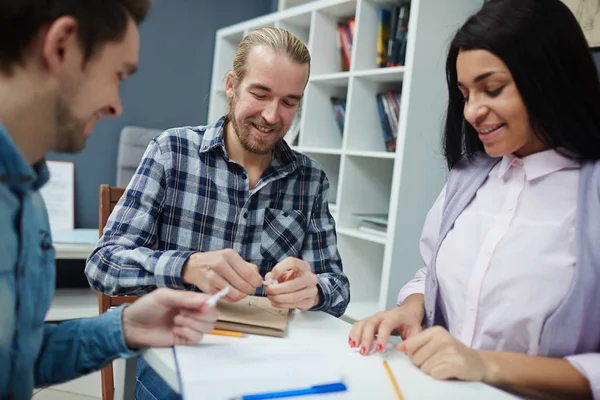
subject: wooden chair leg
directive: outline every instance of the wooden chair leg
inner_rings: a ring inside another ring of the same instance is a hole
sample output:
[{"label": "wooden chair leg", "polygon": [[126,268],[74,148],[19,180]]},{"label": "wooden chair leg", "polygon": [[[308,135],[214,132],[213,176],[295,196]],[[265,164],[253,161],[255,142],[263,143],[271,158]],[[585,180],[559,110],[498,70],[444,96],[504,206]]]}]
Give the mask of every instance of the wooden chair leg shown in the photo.
[{"label": "wooden chair leg", "polygon": [[102,400],[114,400],[114,387],[113,366],[110,362],[105,368],[101,370],[102,394]]}]

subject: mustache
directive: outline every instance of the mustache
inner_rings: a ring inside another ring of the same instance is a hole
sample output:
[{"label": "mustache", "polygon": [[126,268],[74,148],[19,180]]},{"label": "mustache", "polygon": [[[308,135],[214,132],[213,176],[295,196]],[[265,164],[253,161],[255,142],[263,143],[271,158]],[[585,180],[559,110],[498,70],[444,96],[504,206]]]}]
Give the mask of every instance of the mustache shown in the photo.
[{"label": "mustache", "polygon": [[271,124],[267,122],[264,118],[250,118],[246,120],[246,125],[254,124],[263,127],[277,131],[282,131],[283,127],[281,123]]}]

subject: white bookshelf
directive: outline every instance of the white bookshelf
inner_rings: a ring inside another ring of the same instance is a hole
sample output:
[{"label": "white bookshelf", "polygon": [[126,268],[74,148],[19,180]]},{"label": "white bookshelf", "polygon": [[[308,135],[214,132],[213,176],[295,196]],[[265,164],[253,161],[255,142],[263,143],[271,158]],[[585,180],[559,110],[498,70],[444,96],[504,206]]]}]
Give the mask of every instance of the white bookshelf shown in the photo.
[{"label": "white bookshelf", "polygon": [[[441,135],[447,98],[445,67],[447,47],[453,34],[467,18],[482,5],[483,0],[412,0],[405,66],[376,69],[377,10],[381,7],[391,9],[399,0],[335,0],[303,1],[283,0],[286,5],[275,13],[221,29],[217,31],[209,110],[209,124],[226,114],[227,100],[223,91],[225,74],[231,69],[233,56],[238,43],[249,30],[261,26],[282,27],[293,32],[307,44],[312,56],[312,72],[303,101],[298,149],[323,165],[331,183],[330,202],[337,204],[336,219],[339,248],[345,271],[351,282],[351,301],[344,318],[352,321],[371,315],[379,310],[392,308],[396,303],[398,291],[422,265],[419,250],[419,240],[425,216],[445,182],[446,171],[441,149]],[[397,89],[401,87],[402,93],[396,153],[386,152],[382,136],[375,94],[383,89]],[[336,44],[337,22],[355,16],[355,32],[351,58],[351,71],[339,72],[339,56]],[[359,220],[351,214],[368,212],[389,213],[387,233],[383,236],[366,233],[358,229]],[[330,101],[330,96],[347,97],[344,133],[340,133]]]}]

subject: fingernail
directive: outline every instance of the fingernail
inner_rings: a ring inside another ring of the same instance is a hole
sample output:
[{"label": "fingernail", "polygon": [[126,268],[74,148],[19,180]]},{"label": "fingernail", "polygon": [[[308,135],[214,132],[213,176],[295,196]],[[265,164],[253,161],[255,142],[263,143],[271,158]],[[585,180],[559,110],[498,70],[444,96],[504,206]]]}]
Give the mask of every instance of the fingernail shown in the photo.
[{"label": "fingernail", "polygon": [[383,346],[381,344],[377,344],[376,348],[376,352],[381,352],[383,350]]},{"label": "fingernail", "polygon": [[351,346],[352,344],[352,339],[350,338],[348,338],[348,342]]},{"label": "fingernail", "polygon": [[360,353],[361,354],[363,355],[366,354],[366,349],[364,346],[362,348],[361,346]]},{"label": "fingernail", "polygon": [[357,345],[358,344],[354,341],[352,341],[351,346],[353,348],[355,348]]}]

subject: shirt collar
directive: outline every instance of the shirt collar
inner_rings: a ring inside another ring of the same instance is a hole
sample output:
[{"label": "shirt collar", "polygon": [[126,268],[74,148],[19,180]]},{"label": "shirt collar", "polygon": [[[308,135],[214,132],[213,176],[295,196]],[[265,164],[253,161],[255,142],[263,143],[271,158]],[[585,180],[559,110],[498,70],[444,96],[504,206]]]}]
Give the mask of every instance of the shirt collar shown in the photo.
[{"label": "shirt collar", "polygon": [[[225,115],[219,119],[216,123],[207,127],[203,135],[200,147],[200,153],[204,153],[216,150],[220,148],[224,156],[228,158],[227,152],[225,147],[224,138],[225,127],[229,121]],[[298,168],[298,159],[296,155],[285,140],[280,140],[274,148],[272,166],[277,169],[282,169],[288,172],[292,172]]]},{"label": "shirt collar", "polygon": [[567,157],[554,149],[543,151],[521,158],[511,154],[503,156],[498,169],[498,177],[505,180],[512,168],[523,168],[525,172],[525,176],[528,181],[532,181],[539,178],[564,169],[579,166],[579,162]]},{"label": "shirt collar", "polygon": [[44,159],[31,166],[29,164],[6,131],[3,125],[0,122],[0,183],[8,184],[12,188],[23,192],[27,190],[39,190],[49,179],[49,173]]}]

